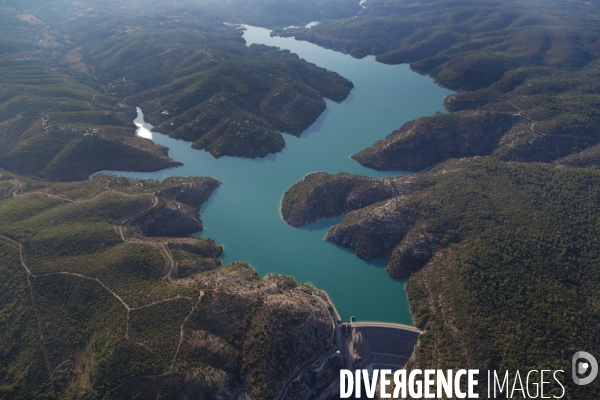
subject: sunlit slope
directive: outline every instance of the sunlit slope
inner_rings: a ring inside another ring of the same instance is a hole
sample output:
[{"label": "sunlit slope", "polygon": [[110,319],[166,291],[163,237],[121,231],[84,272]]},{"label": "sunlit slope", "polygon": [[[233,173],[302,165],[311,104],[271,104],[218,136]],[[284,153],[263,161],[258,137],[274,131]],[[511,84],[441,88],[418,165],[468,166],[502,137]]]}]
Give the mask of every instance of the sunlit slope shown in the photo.
[{"label": "sunlit slope", "polygon": [[[406,288],[416,326],[425,330],[407,367],[425,369],[471,369],[507,371],[538,369],[554,369],[567,371],[560,381],[567,383],[568,399],[596,399],[600,390],[600,385],[581,388],[571,383],[569,368],[573,354],[583,348],[598,355],[600,266],[600,191],[600,173],[594,169],[562,168],[534,163],[505,163],[487,158],[448,161],[422,174],[381,179],[376,179],[346,174],[317,173],[309,175],[289,189],[282,201],[282,215],[290,225],[301,226],[324,217],[333,217],[345,213],[342,222],[329,230],[325,240],[349,248],[358,256],[368,259],[386,258],[386,271],[395,279],[406,279]],[[554,386],[552,394],[561,396],[561,387]],[[483,396],[487,388],[484,382],[478,389]]]},{"label": "sunlit slope", "polygon": [[311,125],[325,109],[325,98],[339,101],[344,100],[353,86],[349,81],[340,76],[299,59],[296,55],[265,46],[246,47],[239,31],[222,25],[202,26],[193,25],[179,26],[171,22],[164,27],[139,29],[128,34],[124,33],[85,46],[84,56],[100,79],[108,82],[107,89],[109,94],[123,98],[125,103],[142,107],[147,120],[156,126],[158,130],[173,137],[193,142],[193,148],[206,150],[216,157],[225,155],[256,158],[280,151],[286,142],[278,131],[299,135]]},{"label": "sunlit slope", "polygon": [[175,224],[179,230],[146,237],[144,230],[150,226],[164,227],[160,217],[166,215],[175,222],[198,218],[198,206],[206,200],[219,183],[211,178],[170,178],[164,182],[142,181],[99,175],[87,182],[54,184],[20,177],[1,171],[0,191],[0,270],[3,277],[0,285],[0,399],[60,398],[118,399],[143,398],[179,398],[183,396],[206,399],[222,396],[230,399],[241,389],[258,398],[273,398],[298,368],[317,355],[331,338],[333,320],[322,293],[282,276],[269,276],[262,279],[245,262],[220,266],[222,248],[209,239],[186,236],[180,223]]},{"label": "sunlit slope", "polygon": [[94,78],[69,68],[69,64],[64,55],[75,47],[67,36],[38,25],[32,25],[17,18],[16,14],[0,14],[0,23],[2,49],[0,56],[0,165],[16,172],[58,180],[75,179],[84,179],[94,172],[104,169],[118,169],[150,171],[177,165],[168,158],[164,149],[135,137],[132,121],[135,114],[118,104],[118,99],[103,94],[96,83],[86,84]]}]

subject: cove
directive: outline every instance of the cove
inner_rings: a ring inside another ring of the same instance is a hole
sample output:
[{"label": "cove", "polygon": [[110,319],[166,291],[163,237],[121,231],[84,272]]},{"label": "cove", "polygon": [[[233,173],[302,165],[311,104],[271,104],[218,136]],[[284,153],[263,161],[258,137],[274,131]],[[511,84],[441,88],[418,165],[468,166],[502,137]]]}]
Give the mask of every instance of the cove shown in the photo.
[{"label": "cove", "polygon": [[323,241],[326,230],[342,219],[324,220],[302,229],[291,228],[281,219],[279,208],[283,194],[291,185],[311,172],[322,171],[331,173],[346,172],[374,177],[394,176],[399,173],[382,173],[365,168],[350,159],[350,155],[383,138],[409,120],[443,111],[443,98],[453,92],[437,85],[429,78],[411,71],[407,65],[393,66],[377,63],[373,56],[358,60],[348,55],[291,38],[270,37],[270,30],[254,27],[245,27],[244,37],[248,45],[256,43],[287,49],[312,63],[340,74],[353,82],[355,86],[348,99],[341,103],[327,101],[327,109],[313,125],[299,138],[284,134],[287,146],[282,152],[259,160],[224,157],[216,159],[204,151],[193,150],[189,144],[152,131],[152,126],[144,122],[142,111],[138,109],[138,134],[169,148],[169,155],[184,166],[152,173],[104,172],[135,178],[162,180],[170,176],[205,175],[219,179],[223,184],[201,210],[204,229],[200,236],[212,238],[225,249],[223,263],[246,260],[262,276],[271,273],[293,276],[298,282],[308,283],[327,291],[345,322],[353,315],[357,320],[391,322],[413,325],[403,282],[393,280],[387,274],[382,260],[370,262],[359,259],[348,250]]}]

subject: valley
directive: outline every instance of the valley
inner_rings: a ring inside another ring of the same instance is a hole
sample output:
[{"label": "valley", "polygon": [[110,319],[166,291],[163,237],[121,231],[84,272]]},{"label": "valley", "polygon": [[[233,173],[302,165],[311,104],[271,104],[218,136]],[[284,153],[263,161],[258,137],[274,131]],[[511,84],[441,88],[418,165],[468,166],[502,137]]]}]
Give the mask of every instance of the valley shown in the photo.
[{"label": "valley", "polygon": [[[583,387],[570,383],[571,355],[583,349],[598,355],[600,260],[598,253],[598,131],[599,8],[595,2],[545,0],[530,2],[368,0],[248,1],[80,1],[0,0],[0,361],[0,399],[143,398],[336,399],[340,368],[472,369],[506,371],[525,369],[565,370],[566,399],[597,399],[600,382]],[[561,388],[550,385],[548,392],[559,396]]]}]

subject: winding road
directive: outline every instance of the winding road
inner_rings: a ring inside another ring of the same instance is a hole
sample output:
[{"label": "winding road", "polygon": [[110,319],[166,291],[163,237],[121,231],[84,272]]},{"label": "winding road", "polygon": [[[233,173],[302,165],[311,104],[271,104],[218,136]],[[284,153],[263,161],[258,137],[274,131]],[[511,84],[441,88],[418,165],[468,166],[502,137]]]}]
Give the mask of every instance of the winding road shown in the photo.
[{"label": "winding road", "polygon": [[[90,277],[77,273],[65,271],[61,271],[37,275],[33,273],[24,260],[23,249],[23,244],[8,236],[0,234],[0,239],[7,241],[12,244],[18,246],[20,263],[27,276],[27,280],[30,296],[36,317],[39,334],[39,341],[44,357],[45,364],[50,377],[58,368],[66,363],[65,360],[55,368],[51,367],[45,346],[41,320],[34,296],[31,280],[51,276],[59,275],[70,276],[95,282],[113,296],[126,310],[126,326],[124,338],[134,344],[142,346],[141,344],[133,342],[129,339],[130,318],[130,312],[137,310],[154,306],[158,304],[184,299],[188,299],[191,303],[190,311],[180,325],[179,341],[172,360],[168,369],[160,375],[135,377],[124,382],[111,390],[113,391],[127,383],[138,379],[162,377],[170,373],[173,369],[177,360],[184,338],[184,330],[187,322],[200,303],[204,294],[201,290],[195,289],[198,294],[198,299],[180,295],[170,298],[156,301],[137,307],[132,307],[120,296],[108,286],[96,277]],[[145,244],[159,247],[166,261],[167,273],[163,279],[174,284],[171,274],[176,264],[170,251],[165,243],[159,242],[126,239],[123,230],[123,225],[157,206],[159,201],[155,194],[146,194],[153,198],[153,205],[142,209],[120,222],[118,228],[119,234],[123,242]],[[38,191],[19,196],[18,192],[24,187],[20,181],[18,188],[12,191],[12,197],[18,197],[35,194],[42,195],[71,203],[78,203],[92,200],[107,193],[111,193],[128,196],[132,195],[111,190],[105,190],[92,198],[83,200],[74,200],[58,195]]]},{"label": "winding road", "polygon": [[[277,400],[282,400],[286,393],[288,386],[297,378],[310,369],[317,369],[321,367],[327,359],[337,351],[337,346],[328,352],[324,352],[333,342],[336,339],[338,331],[338,319],[330,312],[328,304],[321,298],[315,295],[311,295],[297,290],[297,293],[301,293],[307,296],[310,296],[315,299],[324,307],[326,313],[331,317],[332,327],[332,331],[329,339],[323,346],[315,358],[312,359],[301,366],[287,381],[283,387]],[[311,366],[316,363],[318,364],[312,367]],[[337,316],[337,311],[335,311],[335,312]],[[333,307],[334,311],[335,307]]]}]

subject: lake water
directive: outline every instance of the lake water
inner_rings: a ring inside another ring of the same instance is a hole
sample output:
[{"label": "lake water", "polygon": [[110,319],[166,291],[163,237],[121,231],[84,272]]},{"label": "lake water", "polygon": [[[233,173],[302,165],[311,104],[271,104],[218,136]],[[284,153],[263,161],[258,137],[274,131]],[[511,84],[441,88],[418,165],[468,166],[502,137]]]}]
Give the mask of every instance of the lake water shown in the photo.
[{"label": "lake water", "polygon": [[213,238],[225,248],[224,263],[236,260],[248,261],[262,276],[271,273],[291,275],[299,282],[305,282],[327,291],[345,321],[353,316],[360,321],[383,321],[413,325],[403,282],[392,280],[385,271],[382,260],[369,262],[357,258],[350,251],[323,241],[328,228],[342,219],[324,220],[303,229],[292,228],[282,220],[279,209],[282,196],[291,185],[313,171],[323,171],[333,173],[342,171],[376,177],[398,175],[378,172],[362,167],[349,156],[383,138],[409,120],[444,110],[442,106],[443,98],[453,92],[438,86],[429,78],[410,71],[407,65],[393,66],[377,63],[373,57],[357,60],[348,55],[290,38],[271,38],[269,29],[247,27],[244,36],[248,44],[259,43],[288,49],[308,61],[334,71],[351,80],[355,86],[348,99],[340,104],[328,100],[326,112],[299,138],[284,134],[287,146],[283,152],[260,160],[253,160],[225,157],[216,160],[206,152],[193,150],[188,143],[151,131],[151,126],[144,123],[141,111],[135,122],[140,127],[139,134],[169,148],[172,159],[185,163],[182,167],[151,173],[135,173],[113,172],[122,176],[162,180],[167,177],[201,175],[215,177],[224,183],[202,208],[202,218],[205,229],[200,236]]}]

